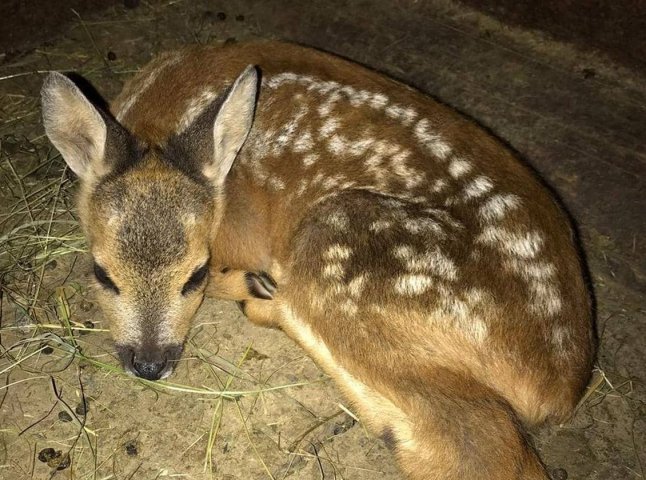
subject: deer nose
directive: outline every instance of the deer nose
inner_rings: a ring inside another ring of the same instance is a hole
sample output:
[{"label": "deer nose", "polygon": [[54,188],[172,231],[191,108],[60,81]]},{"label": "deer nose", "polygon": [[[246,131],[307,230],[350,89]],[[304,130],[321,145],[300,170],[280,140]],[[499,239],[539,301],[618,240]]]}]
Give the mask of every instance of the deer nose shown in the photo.
[{"label": "deer nose", "polygon": [[133,367],[135,372],[139,377],[150,380],[156,380],[160,379],[162,371],[163,371],[166,365],[166,360],[160,361],[140,361],[135,358],[133,362]]}]

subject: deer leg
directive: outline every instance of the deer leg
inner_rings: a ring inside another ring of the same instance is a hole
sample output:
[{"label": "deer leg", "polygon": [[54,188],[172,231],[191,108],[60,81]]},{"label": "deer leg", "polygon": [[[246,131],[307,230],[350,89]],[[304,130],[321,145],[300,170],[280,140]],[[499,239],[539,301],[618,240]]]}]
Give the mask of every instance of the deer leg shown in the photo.
[{"label": "deer leg", "polygon": [[240,302],[255,299],[272,300],[277,288],[276,283],[268,273],[264,272],[254,272],[242,270],[223,269],[222,271],[210,274],[209,283],[205,291],[206,296],[228,300],[232,300]]},{"label": "deer leg", "polygon": [[225,269],[217,273],[211,275],[206,291],[207,296],[221,299],[237,301],[244,315],[248,317],[252,322],[262,326],[275,327],[278,319],[278,314],[274,297],[277,292],[277,285],[273,278],[267,272],[253,272],[242,270]]}]

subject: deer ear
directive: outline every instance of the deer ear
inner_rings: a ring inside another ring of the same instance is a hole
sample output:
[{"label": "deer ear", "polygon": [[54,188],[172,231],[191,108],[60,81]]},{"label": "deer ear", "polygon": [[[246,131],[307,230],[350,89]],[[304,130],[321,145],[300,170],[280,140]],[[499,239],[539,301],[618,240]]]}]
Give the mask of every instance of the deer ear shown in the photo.
[{"label": "deer ear", "polygon": [[218,190],[222,187],[231,168],[250,131],[253,122],[258,85],[258,74],[254,66],[248,65],[226,92],[215,99],[184,129],[170,138],[165,148],[166,159],[178,168],[190,174],[205,178]]},{"label": "deer ear", "polygon": [[52,143],[60,152],[68,165],[82,181],[87,181],[105,174],[107,169],[104,160],[106,146],[107,130],[106,122],[99,112],[72,81],[66,76],[56,72],[52,72],[46,78],[41,91],[43,118],[46,133]]},{"label": "deer ear", "polygon": [[218,186],[222,185],[236,157],[247,137],[253,123],[258,84],[258,75],[255,67],[249,65],[238,77],[230,89],[215,118],[212,131],[213,139],[213,145],[212,160],[204,163],[202,170],[203,175],[213,183]]}]

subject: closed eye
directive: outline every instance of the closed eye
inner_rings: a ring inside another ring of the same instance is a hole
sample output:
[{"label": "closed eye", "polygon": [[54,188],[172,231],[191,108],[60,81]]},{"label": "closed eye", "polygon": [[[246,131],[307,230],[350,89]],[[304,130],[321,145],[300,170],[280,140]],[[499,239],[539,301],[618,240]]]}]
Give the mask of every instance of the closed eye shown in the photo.
[{"label": "closed eye", "polygon": [[208,262],[196,270],[194,272],[189,279],[184,285],[182,289],[182,295],[186,295],[192,291],[197,290],[203,283],[207,275],[208,271]]},{"label": "closed eye", "polygon": [[109,276],[103,267],[102,267],[95,262],[94,265],[94,274],[99,283],[106,288],[111,290],[117,294],[121,293],[119,289],[115,284]]}]

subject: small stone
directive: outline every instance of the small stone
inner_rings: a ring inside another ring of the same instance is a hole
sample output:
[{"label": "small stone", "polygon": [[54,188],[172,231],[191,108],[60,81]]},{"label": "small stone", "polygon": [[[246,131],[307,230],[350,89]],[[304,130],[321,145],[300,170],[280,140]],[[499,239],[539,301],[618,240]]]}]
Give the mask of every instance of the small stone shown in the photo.
[{"label": "small stone", "polygon": [[227,16],[225,12],[218,12],[216,16],[218,20],[222,21],[226,20]]},{"label": "small stone", "polygon": [[356,423],[354,419],[350,416],[346,414],[340,421],[335,423],[332,430],[332,434],[335,436],[340,435],[346,432],[352,428]]},{"label": "small stone", "polygon": [[61,455],[61,451],[57,453],[53,448],[45,448],[39,452],[38,457],[39,461],[45,463],[56,457]]},{"label": "small stone", "polygon": [[117,55],[113,51],[109,51],[107,54],[107,59],[110,61],[114,61],[117,59]]},{"label": "small stone", "polygon": [[71,463],[71,461],[69,455],[67,455],[61,458],[58,458],[47,463],[50,467],[54,467],[58,470],[63,470],[69,467]]},{"label": "small stone", "polygon": [[138,450],[137,445],[135,440],[132,440],[127,442],[124,446],[125,451],[128,456],[137,456],[138,454]]},{"label": "small stone", "polygon": [[34,267],[32,265],[29,261],[22,259],[17,262],[17,263],[19,267],[20,268],[24,270],[30,270]]},{"label": "small stone", "polygon": [[49,355],[53,353],[54,351],[53,347],[49,346],[45,346],[41,351],[44,355]]},{"label": "small stone", "polygon": [[268,356],[252,348],[249,348],[246,359],[251,360],[264,360],[269,358]]},{"label": "small stone", "polygon": [[93,322],[88,320],[89,321],[85,321],[83,324],[84,329],[79,331],[80,334],[83,335],[90,333],[87,329],[94,329],[94,327],[95,327]]},{"label": "small stone", "polygon": [[71,415],[66,411],[60,411],[58,414],[58,419],[62,422],[71,422],[73,419]]},{"label": "small stone", "polygon": [[243,22],[245,19],[244,15],[240,14],[235,17],[235,20],[239,22]]},{"label": "small stone", "polygon": [[568,474],[566,470],[562,468],[554,468],[550,470],[550,475],[552,479],[553,480],[567,480],[568,478]]},{"label": "small stone", "polygon": [[91,311],[93,307],[93,303],[86,300],[82,300],[80,304],[80,309],[85,312],[87,312]]},{"label": "small stone", "polygon": [[86,415],[89,409],[89,406],[87,400],[86,401],[82,401],[77,405],[75,409],[75,413],[79,415]]}]

